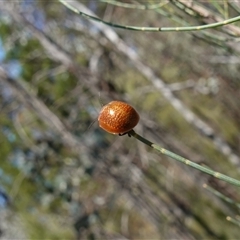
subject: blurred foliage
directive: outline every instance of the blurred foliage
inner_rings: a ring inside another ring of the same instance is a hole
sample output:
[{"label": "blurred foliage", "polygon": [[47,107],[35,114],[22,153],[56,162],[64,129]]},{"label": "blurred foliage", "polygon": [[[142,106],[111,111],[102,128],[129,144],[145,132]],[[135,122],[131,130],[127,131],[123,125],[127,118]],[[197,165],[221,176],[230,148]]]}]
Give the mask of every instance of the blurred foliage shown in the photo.
[{"label": "blurred foliage", "polygon": [[[235,206],[225,202],[201,186],[206,183],[236,202],[240,199],[239,191],[234,187],[161,156],[131,138],[111,135],[99,129],[96,119],[102,104],[115,99],[127,101],[137,109],[142,118],[136,130],[151,140],[174,152],[240,180],[240,163],[232,162],[227,150],[217,148],[213,137],[205,135],[184,119],[184,112],[177,111],[172,102],[165,98],[162,90],[158,89],[120,49],[122,43],[110,41],[100,27],[67,9],[57,1],[24,1],[17,3],[5,2],[0,6],[1,54],[0,63],[9,77],[15,79],[12,84],[0,78],[0,193],[4,201],[0,201],[0,208],[9,211],[8,217],[4,219],[11,227],[6,229],[0,224],[0,239],[19,229],[30,239],[238,239],[239,227],[225,219],[239,215],[239,209]],[[113,29],[130,49],[139,55],[140,61],[164,81],[166,88],[200,119],[213,129],[215,135],[222,138],[239,160],[240,146],[239,57],[239,36],[240,26],[238,22],[231,25],[203,31],[158,33],[146,32],[134,32],[122,29]],[[114,5],[115,1],[91,1],[78,1],[102,19],[125,25],[171,27],[202,25],[237,16],[240,12],[240,3],[229,1],[193,1],[192,9],[187,1],[167,1],[159,8],[148,10],[130,9]],[[20,87],[14,89],[14,81],[26,90],[24,97],[20,97]],[[146,1],[121,1],[121,3],[141,4],[145,5]],[[27,102],[28,92],[37,102]],[[72,144],[70,136],[77,138],[77,145]],[[42,109],[50,110],[46,117]],[[56,118],[63,124],[62,131]],[[159,1],[147,1],[153,5]]]}]

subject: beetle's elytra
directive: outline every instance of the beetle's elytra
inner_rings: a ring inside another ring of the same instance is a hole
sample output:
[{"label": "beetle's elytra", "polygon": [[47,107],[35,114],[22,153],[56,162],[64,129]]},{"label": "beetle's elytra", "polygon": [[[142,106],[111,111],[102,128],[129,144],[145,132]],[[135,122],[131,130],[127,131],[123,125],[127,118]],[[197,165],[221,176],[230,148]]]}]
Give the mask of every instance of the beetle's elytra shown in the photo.
[{"label": "beetle's elytra", "polygon": [[139,120],[139,116],[135,109],[127,103],[119,101],[113,101],[102,107],[98,118],[99,124],[99,126],[106,131],[113,134],[123,134],[128,132],[131,130],[138,124]]}]

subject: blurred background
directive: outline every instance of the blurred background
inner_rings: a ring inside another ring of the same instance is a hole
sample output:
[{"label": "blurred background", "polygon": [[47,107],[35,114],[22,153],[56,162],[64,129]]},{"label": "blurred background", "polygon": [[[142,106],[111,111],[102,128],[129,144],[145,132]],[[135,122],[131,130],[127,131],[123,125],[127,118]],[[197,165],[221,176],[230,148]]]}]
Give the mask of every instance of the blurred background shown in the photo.
[{"label": "blurred background", "polygon": [[[180,155],[232,177],[240,179],[240,42],[240,23],[199,31],[146,32],[115,28],[89,20],[71,11],[58,1],[25,0],[17,1],[4,1],[0,3],[0,190],[0,239],[232,239],[239,238],[239,225],[226,220],[227,216],[238,219],[239,205],[227,203],[203,187],[205,183],[225,195],[235,203],[239,201],[240,195],[237,187],[216,179],[161,155],[133,138],[109,134],[98,127],[97,118],[102,106],[112,100],[119,100],[129,102],[140,114],[140,122],[134,130],[148,139]],[[164,1],[67,1],[76,9],[107,21],[125,26],[154,27],[175,27],[204,25],[232,18],[240,15],[240,1],[184,1],[180,0]]]}]

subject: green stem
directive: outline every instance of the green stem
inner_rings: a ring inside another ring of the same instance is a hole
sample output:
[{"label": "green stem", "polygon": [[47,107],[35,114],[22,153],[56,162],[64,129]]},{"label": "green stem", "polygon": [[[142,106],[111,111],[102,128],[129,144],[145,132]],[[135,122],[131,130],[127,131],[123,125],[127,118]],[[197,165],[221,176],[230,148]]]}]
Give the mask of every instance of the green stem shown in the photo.
[{"label": "green stem", "polygon": [[197,26],[176,27],[145,27],[129,26],[121,25],[106,21],[103,20],[97,17],[92,16],[82,12],[77,9],[65,1],[67,0],[57,0],[59,1],[68,8],[74,12],[84,17],[85,18],[105,24],[112,27],[129,30],[138,31],[160,32],[180,31],[195,31],[218,27],[233,23],[239,21],[240,21],[240,16],[239,16],[232,18],[219,22],[208,24]]},{"label": "green stem", "polygon": [[135,5],[136,4],[123,3],[118,1],[112,0],[99,0],[102,2],[107,3],[112,5],[121,7],[126,8],[135,9],[146,10],[150,10],[159,8],[167,4],[169,3],[167,2],[160,3],[154,4],[143,4],[145,5],[141,4]]},{"label": "green stem", "polygon": [[224,195],[218,191],[211,187],[206,184],[204,184],[203,187],[212,193],[219,198],[225,201],[226,202],[236,206],[236,207],[240,208],[240,204],[238,203],[232,199]]},{"label": "green stem", "polygon": [[174,153],[159,146],[158,145],[151,142],[143,137],[139,135],[133,130],[127,133],[140,141],[154,149],[171,158],[187,165],[191,167],[201,171],[214,177],[227,182],[229,183],[237,186],[240,187],[240,181],[233,178],[229,177],[228,176],[212,170],[208,168],[202,166],[193,162],[192,161],[185,158]]},{"label": "green stem", "polygon": [[229,221],[235,224],[240,227],[240,222],[238,220],[234,219],[233,218],[228,216],[226,219],[228,220],[226,221]]}]

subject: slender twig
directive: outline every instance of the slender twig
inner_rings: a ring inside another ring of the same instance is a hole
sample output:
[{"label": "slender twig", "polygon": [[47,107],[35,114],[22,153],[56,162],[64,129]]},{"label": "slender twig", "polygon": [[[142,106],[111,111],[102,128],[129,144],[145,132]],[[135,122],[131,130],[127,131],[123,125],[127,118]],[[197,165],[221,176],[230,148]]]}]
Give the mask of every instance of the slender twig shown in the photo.
[{"label": "slender twig", "polygon": [[156,9],[161,7],[169,3],[168,1],[163,2],[155,4],[139,4],[123,3],[118,1],[112,0],[99,0],[102,2],[106,3],[120,7],[133,9],[148,10]]},{"label": "slender twig", "polygon": [[64,0],[57,0],[59,1],[68,8],[78,14],[88,19],[102,23],[103,23],[112,27],[129,30],[138,31],[160,32],[180,31],[195,31],[219,27],[229,24],[239,21],[240,21],[240,16],[239,16],[222,21],[214,23],[204,25],[196,26],[176,27],[143,27],[131,26],[116,24],[111,22],[105,21],[101,19],[82,12],[77,9],[68,3]]},{"label": "slender twig", "polygon": [[233,9],[239,14],[240,14],[240,7],[238,6],[233,2],[229,2],[229,4],[232,8]]},{"label": "slender twig", "polygon": [[232,199],[224,195],[215,189],[206,184],[204,184],[203,187],[212,193],[219,198],[223,200],[224,200],[224,201],[236,206],[236,207],[240,208],[240,204],[235,201]]},{"label": "slender twig", "polygon": [[229,183],[237,186],[240,187],[240,181],[233,178],[229,177],[228,176],[215,171],[210,169],[211,168],[204,167],[191,161],[192,160],[187,159],[172,152],[159,146],[156,144],[151,142],[138,134],[133,130],[132,130],[127,134],[134,137],[140,141],[154,149],[171,158],[187,165],[191,167],[201,171],[214,177],[227,182]]},{"label": "slender twig", "polygon": [[[132,4],[124,3],[112,0],[99,0],[102,2],[125,8],[139,9],[142,10],[153,10],[158,13],[165,17],[169,18],[178,23],[185,26],[189,26],[189,23],[176,15],[177,14],[170,13],[164,10],[162,10],[162,7],[170,3],[169,1],[163,2],[162,2],[159,4],[148,4],[144,5],[140,4]],[[211,36],[209,33],[208,37],[213,37],[219,39],[224,42],[226,42],[225,37],[224,39],[219,37],[219,36],[211,34]],[[189,7],[186,12],[190,15],[195,15],[197,14],[193,11],[191,11],[191,14],[190,13],[191,8],[190,10]],[[207,34],[207,32],[202,33],[205,34]],[[184,8],[186,8],[185,5]]]},{"label": "slender twig", "polygon": [[237,220],[232,218],[233,217],[228,216],[226,219],[226,220],[235,224],[238,226],[240,226],[240,221]]}]

